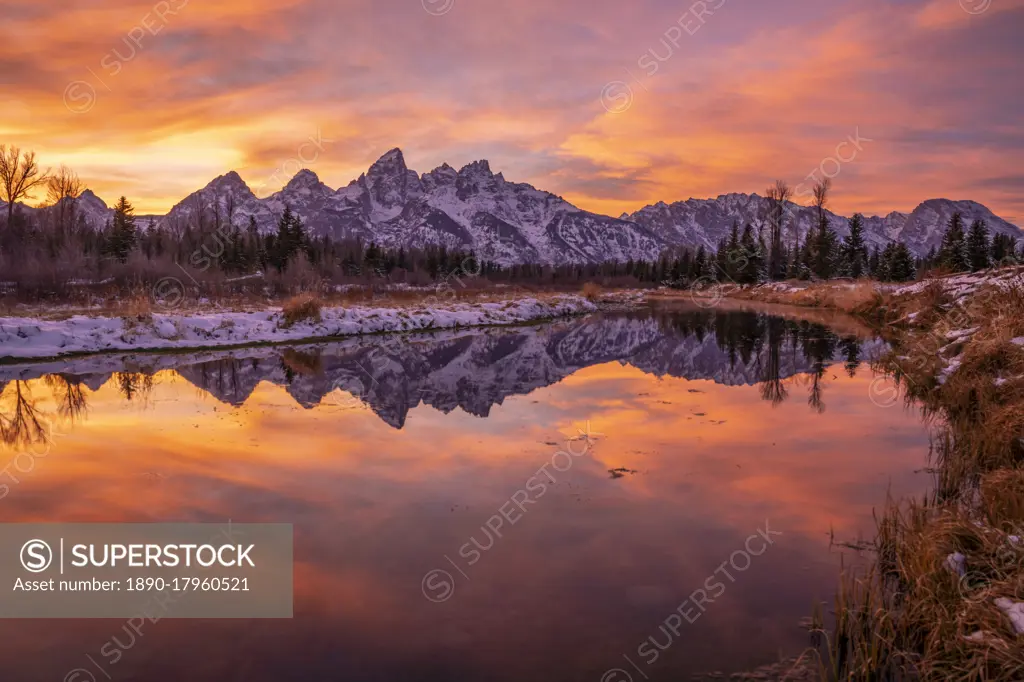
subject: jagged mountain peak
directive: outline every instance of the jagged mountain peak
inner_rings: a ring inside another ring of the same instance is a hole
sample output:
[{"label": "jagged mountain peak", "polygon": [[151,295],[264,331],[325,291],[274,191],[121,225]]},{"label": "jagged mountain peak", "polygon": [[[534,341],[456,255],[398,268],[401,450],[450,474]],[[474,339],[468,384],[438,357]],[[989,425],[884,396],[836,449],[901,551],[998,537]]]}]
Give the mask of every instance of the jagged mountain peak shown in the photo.
[{"label": "jagged mountain peak", "polygon": [[90,189],[86,189],[81,192],[77,198],[79,202],[87,203],[103,209],[109,208],[105,201],[98,196]]},{"label": "jagged mountain peak", "polygon": [[204,189],[219,191],[224,191],[239,192],[251,194],[250,188],[236,171],[232,170],[213,179]]},{"label": "jagged mountain peak", "polygon": [[445,161],[439,166],[424,174],[424,178],[428,176],[439,178],[450,178],[454,179],[459,173]]},{"label": "jagged mountain peak", "polygon": [[285,185],[284,190],[293,189],[318,187],[323,185],[316,173],[308,169],[304,168],[297,172],[289,182]]},{"label": "jagged mountain peak", "polygon": [[464,166],[458,173],[461,176],[493,176],[488,160],[476,160]]},{"label": "jagged mountain peak", "polygon": [[429,172],[423,174],[420,179],[425,191],[429,192],[441,187],[455,184],[458,177],[458,172],[447,163],[443,163]]},{"label": "jagged mountain peak", "polygon": [[369,177],[376,175],[398,175],[403,174],[408,170],[401,149],[396,147],[383,154],[380,158],[371,165],[366,175]]}]

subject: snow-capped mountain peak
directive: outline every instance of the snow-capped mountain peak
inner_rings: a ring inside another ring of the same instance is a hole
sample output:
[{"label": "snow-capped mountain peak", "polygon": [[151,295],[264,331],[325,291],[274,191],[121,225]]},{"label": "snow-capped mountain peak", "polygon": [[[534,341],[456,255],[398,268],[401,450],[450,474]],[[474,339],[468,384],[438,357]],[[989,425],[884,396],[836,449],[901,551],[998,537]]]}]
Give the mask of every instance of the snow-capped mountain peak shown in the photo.
[{"label": "snow-capped mountain peak", "polygon": [[316,188],[322,185],[318,176],[312,171],[308,169],[300,169],[286,185],[283,190],[311,189]]},{"label": "snow-capped mountain peak", "polygon": [[421,193],[422,188],[419,176],[416,172],[408,169],[400,149],[396,148],[387,152],[371,165],[367,172],[358,182],[368,194],[371,202],[374,221],[389,220],[399,213],[407,202]]},{"label": "snow-capped mountain peak", "polygon": [[232,170],[216,178],[209,183],[205,189],[212,190],[219,192],[227,192],[245,194],[245,193],[252,194],[250,188],[236,171]]},{"label": "snow-capped mountain peak", "polygon": [[86,189],[78,196],[77,200],[81,207],[87,206],[96,209],[105,210],[109,208],[107,204],[90,189]]},{"label": "snow-capped mountain peak", "polygon": [[485,160],[477,160],[466,165],[457,173],[461,176],[466,177],[473,177],[478,176],[489,177],[494,176],[490,168],[489,161]]},{"label": "snow-capped mountain peak", "polygon": [[425,191],[429,192],[446,185],[454,185],[458,177],[458,172],[446,163],[442,163],[442,165],[421,176],[421,183]]}]

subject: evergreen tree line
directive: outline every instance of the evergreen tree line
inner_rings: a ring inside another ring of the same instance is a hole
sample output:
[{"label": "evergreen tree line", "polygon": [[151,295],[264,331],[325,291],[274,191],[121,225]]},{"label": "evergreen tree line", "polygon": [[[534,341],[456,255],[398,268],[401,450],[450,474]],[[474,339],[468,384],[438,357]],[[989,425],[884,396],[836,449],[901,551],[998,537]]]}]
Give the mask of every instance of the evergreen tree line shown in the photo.
[{"label": "evergreen tree line", "polygon": [[908,282],[924,271],[966,272],[1024,260],[1013,238],[999,233],[991,238],[984,220],[975,220],[967,230],[959,212],[949,220],[941,246],[922,258],[915,258],[903,242],[891,242],[881,250],[866,247],[863,217],[858,213],[849,220],[849,233],[840,240],[824,214],[827,184],[818,199],[819,225],[789,246],[781,238],[786,212],[770,215],[766,228],[734,223],[729,235],[715,246],[668,250],[656,259],[553,266],[533,264],[502,265],[477,258],[472,252],[440,245],[418,249],[386,248],[373,242],[310,235],[300,217],[286,207],[273,233],[261,233],[252,217],[243,229],[216,211],[214,221],[196,220],[177,225],[140,226],[131,203],[122,196],[115,205],[113,218],[100,230],[92,229],[61,202],[31,217],[14,210],[10,223],[0,233],[0,257],[18,282],[19,266],[50,262],[52,279],[98,279],[123,274],[123,265],[142,278],[153,278],[188,267],[187,274],[198,280],[208,273],[221,279],[272,273],[282,276],[299,272],[316,279],[338,282],[386,280],[421,285],[454,277],[462,281],[479,275],[488,281],[569,285],[597,279],[616,286],[634,283],[663,284],[684,288],[709,281],[751,284],[784,278],[819,279],[870,277],[884,281]]}]

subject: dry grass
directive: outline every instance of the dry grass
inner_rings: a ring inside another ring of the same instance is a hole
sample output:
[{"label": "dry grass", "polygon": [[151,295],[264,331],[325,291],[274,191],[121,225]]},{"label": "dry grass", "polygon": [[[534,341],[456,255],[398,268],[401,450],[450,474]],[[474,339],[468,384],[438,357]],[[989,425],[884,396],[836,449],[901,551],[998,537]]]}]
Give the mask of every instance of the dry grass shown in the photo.
[{"label": "dry grass", "polygon": [[589,301],[594,302],[601,296],[602,291],[602,287],[595,282],[586,282],[581,289],[581,295]]},{"label": "dry grass", "polygon": [[314,295],[309,293],[296,296],[285,302],[282,307],[282,326],[286,328],[291,327],[300,322],[307,321],[316,323],[321,320],[322,301]]},{"label": "dry grass", "polygon": [[[825,679],[858,680],[1013,681],[1024,679],[1024,649],[1007,616],[995,605],[996,598],[1024,599],[1024,575],[1021,570],[1024,548],[1013,543],[1003,527],[1014,527],[1010,518],[1000,513],[978,515],[956,507],[911,502],[899,506],[892,504],[881,516],[876,544],[878,559],[865,574],[845,573],[836,600],[836,627],[829,637]],[[986,504],[997,503],[1007,491],[996,482],[986,486]],[[965,574],[961,576],[948,565],[947,557],[957,552],[966,556]]]},{"label": "dry grass", "polygon": [[1011,532],[1024,526],[1024,469],[994,471],[983,478],[980,487],[981,508],[986,517],[1001,530]]},{"label": "dry grass", "polygon": [[[293,295],[281,295],[254,284],[247,288],[216,290],[207,285],[201,290],[186,285],[183,298],[172,306],[155,302],[151,290],[135,287],[126,290],[113,286],[75,300],[66,300],[60,304],[49,302],[22,303],[0,297],[0,316],[25,317],[39,317],[47,319],[61,319],[77,314],[120,317],[125,315],[125,300],[138,297],[140,306],[148,305],[153,312],[183,314],[214,311],[244,312],[265,310],[269,307],[284,305]],[[462,288],[456,285],[450,288],[428,287],[414,289],[361,286],[339,290],[323,289],[316,294],[324,308],[353,306],[384,307],[401,307],[413,305],[430,305],[443,306],[452,304],[517,300],[526,297],[541,298],[578,293],[574,288],[555,288],[544,286],[495,286],[488,288]]]},{"label": "dry grass", "polygon": [[781,282],[788,287],[779,291],[774,285],[735,289],[727,295],[732,298],[778,304],[794,305],[803,307],[826,308],[852,314],[865,307],[878,297],[877,283],[871,280],[861,279],[859,280],[836,280],[812,283],[797,281]]},{"label": "dry grass", "polygon": [[136,294],[125,300],[122,307],[124,316],[142,320],[143,319],[151,319],[153,311],[153,304],[148,296]]},{"label": "dry grass", "polygon": [[[1010,341],[1024,335],[1024,287],[984,287],[956,302],[943,286],[933,284],[910,296],[884,296],[860,312],[876,321],[900,322],[901,327],[888,330],[895,345],[892,356],[878,365],[898,378],[911,401],[921,405],[939,429],[935,444],[936,488],[930,500],[892,504],[878,520],[875,563],[865,575],[845,575],[836,600],[837,624],[829,640],[828,677],[845,680],[892,679],[1024,681],[1024,635],[1016,635],[1009,619],[995,604],[997,597],[1024,601],[1024,543],[1014,545],[1009,535],[1024,535],[1024,348]],[[966,557],[966,574],[961,577],[945,563],[955,551]],[[936,376],[945,369],[945,382]]]},{"label": "dry grass", "polygon": [[849,282],[832,282],[810,287],[802,292],[798,292],[795,297],[795,304],[829,308],[847,312],[851,312],[874,300],[877,294],[875,283],[865,280]]}]

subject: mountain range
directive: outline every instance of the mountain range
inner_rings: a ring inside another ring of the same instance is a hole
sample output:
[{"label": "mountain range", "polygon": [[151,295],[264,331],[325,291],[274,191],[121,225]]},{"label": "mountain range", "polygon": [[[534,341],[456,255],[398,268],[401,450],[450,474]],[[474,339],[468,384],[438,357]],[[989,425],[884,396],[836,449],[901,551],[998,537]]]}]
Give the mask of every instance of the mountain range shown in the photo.
[{"label": "mountain range", "polygon": [[[493,173],[487,160],[476,161],[457,170],[446,164],[422,175],[408,168],[400,149],[392,149],[371,165],[368,171],[337,191],[325,184],[311,170],[301,169],[281,190],[265,198],[258,198],[235,171],[224,174],[176,204],[165,216],[140,216],[142,227],[161,225],[174,229],[231,223],[245,230],[252,218],[262,232],[274,231],[286,206],[301,217],[310,234],[346,238],[359,238],[393,248],[443,245],[451,249],[473,250],[478,256],[505,265],[524,262],[558,264],[656,258],[665,248],[703,245],[712,249],[729,233],[733,224],[763,226],[769,202],[758,194],[725,194],[713,199],[690,199],[669,204],[661,202],[615,218],[583,210],[560,197],[527,184],[507,181],[501,173]],[[958,210],[967,222],[984,218],[991,232],[1024,238],[1024,232],[977,202],[930,198],[910,212],[865,217],[865,239],[871,247],[882,248],[891,240],[903,241],[915,255],[922,256],[940,244],[948,219]],[[815,208],[790,203],[784,238],[788,244],[795,240],[794,228],[801,238],[817,223]],[[112,209],[88,189],[76,201],[88,225],[100,227],[112,216]],[[828,212],[829,223],[841,237],[848,233],[848,218]]]}]

